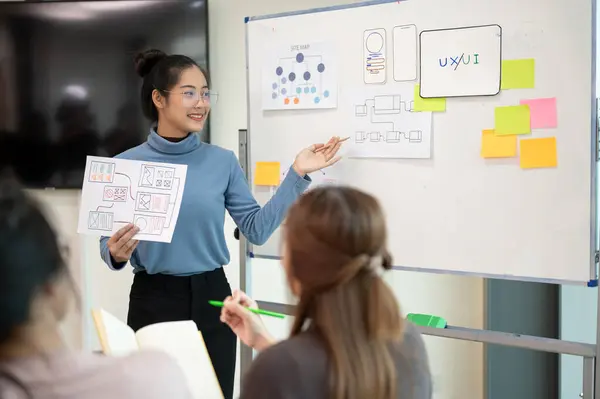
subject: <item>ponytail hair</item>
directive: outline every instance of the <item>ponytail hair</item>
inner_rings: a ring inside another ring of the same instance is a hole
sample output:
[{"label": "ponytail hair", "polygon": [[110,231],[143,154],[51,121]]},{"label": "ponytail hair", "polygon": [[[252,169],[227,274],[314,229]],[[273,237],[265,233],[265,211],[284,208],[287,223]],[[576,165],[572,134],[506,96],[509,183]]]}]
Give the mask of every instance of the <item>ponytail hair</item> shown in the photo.
[{"label": "ponytail hair", "polygon": [[290,276],[300,282],[301,291],[291,335],[296,335],[302,332],[308,321],[311,329],[317,333],[325,345],[331,364],[329,383],[331,399],[395,399],[398,390],[396,368],[391,352],[391,346],[401,341],[403,329],[399,306],[391,290],[381,277],[382,271],[391,269],[392,259],[385,247],[386,237],[384,218],[377,201],[370,195],[348,187],[327,187],[313,190],[302,196],[288,213],[285,235]]}]

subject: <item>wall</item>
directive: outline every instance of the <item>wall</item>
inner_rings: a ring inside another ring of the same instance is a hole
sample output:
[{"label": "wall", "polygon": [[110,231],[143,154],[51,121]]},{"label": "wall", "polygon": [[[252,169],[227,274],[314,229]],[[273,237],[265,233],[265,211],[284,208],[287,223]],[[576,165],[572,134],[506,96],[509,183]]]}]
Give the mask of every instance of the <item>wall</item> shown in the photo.
[{"label": "wall", "polygon": [[[555,339],[559,338],[559,286],[552,284],[493,279],[487,279],[486,284],[486,312],[487,318],[486,329]],[[559,355],[555,354],[496,345],[487,345],[485,349],[486,361],[486,399],[559,399],[558,379]]]},{"label": "wall", "polygon": [[[75,292],[72,307],[63,324],[62,333],[69,346],[75,349],[83,348],[88,335],[84,321],[84,315],[86,311],[86,291],[87,281],[85,273],[85,264],[82,260],[85,251],[82,238],[77,233],[77,223],[80,193],[76,190],[32,190],[31,194],[39,201],[55,229],[59,235],[59,239],[69,248],[69,255],[67,261],[73,279]],[[16,0],[0,0],[2,2]]]},{"label": "wall", "polygon": [[77,190],[37,190],[31,192],[41,205],[54,228],[57,232],[60,240],[69,250],[67,262],[74,284],[74,293],[71,308],[63,324],[62,332],[65,340],[72,349],[81,349],[84,345],[86,333],[82,320],[85,310],[85,302],[80,300],[84,298],[87,282],[81,260],[83,249],[81,245],[82,239],[77,233],[78,210],[80,196]]},{"label": "wall", "polygon": [[[578,286],[562,286],[560,303],[561,339],[592,344],[596,344],[596,334],[598,326],[597,317],[598,289]],[[560,355],[560,399],[577,399],[582,392],[583,366],[583,358],[570,355]]]},{"label": "wall", "polygon": [[[211,117],[212,143],[237,151],[238,145],[238,129],[247,128],[246,72],[245,67],[245,32],[243,18],[247,16],[260,15],[348,3],[356,3],[360,1],[326,0],[284,1],[277,0],[209,0],[209,50],[213,89],[219,92],[219,102],[213,109]],[[484,314],[483,279],[440,275],[429,275],[405,272],[395,272],[387,276],[388,281],[394,289],[405,313],[411,311],[444,315],[452,324],[475,328],[483,328]],[[478,343],[454,341],[426,336],[426,344],[432,360],[436,398],[479,398],[483,396],[483,347]],[[292,299],[284,286],[285,282],[277,261],[253,260],[251,266],[252,294],[256,299],[279,302],[288,302]],[[232,254],[231,263],[226,269],[232,285],[236,286],[239,281],[237,243],[233,238],[234,225],[228,217],[225,231]],[[269,327],[273,329],[278,337],[285,337],[288,331],[288,323],[271,321]]]}]

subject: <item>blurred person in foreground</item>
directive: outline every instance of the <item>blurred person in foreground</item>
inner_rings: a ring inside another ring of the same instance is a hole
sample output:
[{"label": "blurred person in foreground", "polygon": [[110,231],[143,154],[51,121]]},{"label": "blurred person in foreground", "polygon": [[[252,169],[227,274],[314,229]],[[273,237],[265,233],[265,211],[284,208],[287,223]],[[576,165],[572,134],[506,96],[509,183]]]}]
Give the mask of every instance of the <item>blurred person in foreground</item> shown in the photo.
[{"label": "blurred person in foreground", "polygon": [[0,180],[0,399],[34,398],[39,399],[110,399],[142,398],[146,399],[191,398],[183,373],[175,361],[160,352],[139,352],[126,357],[115,358],[70,350],[62,337],[60,326],[68,311],[70,302],[75,296],[75,288],[65,262],[64,252],[51,225],[39,206],[20,186],[12,177],[1,175]]}]

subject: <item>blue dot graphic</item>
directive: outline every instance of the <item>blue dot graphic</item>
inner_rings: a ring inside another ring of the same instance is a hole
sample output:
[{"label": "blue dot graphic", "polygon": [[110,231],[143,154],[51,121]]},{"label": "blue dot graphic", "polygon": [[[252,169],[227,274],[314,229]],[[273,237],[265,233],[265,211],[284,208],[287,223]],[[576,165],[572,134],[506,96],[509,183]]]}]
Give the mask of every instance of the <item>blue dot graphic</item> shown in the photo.
[{"label": "blue dot graphic", "polygon": [[274,92],[272,94],[272,99],[276,99],[277,98],[277,94],[278,93]]},{"label": "blue dot graphic", "polygon": [[283,68],[281,67],[277,67],[276,70],[276,74],[279,76],[281,76],[283,72]]},{"label": "blue dot graphic", "polygon": [[296,91],[299,95],[302,91],[302,88],[298,87],[297,89],[296,87]]},{"label": "blue dot graphic", "polygon": [[272,87],[274,90],[277,89],[278,85],[277,83],[273,83],[272,86]]},{"label": "blue dot graphic", "polygon": [[323,95],[325,98],[329,97],[329,91],[325,90],[327,91],[324,91]]},{"label": "blue dot graphic", "polygon": [[282,87],[281,92],[284,96],[287,92],[288,91],[284,88],[283,89]]},{"label": "blue dot graphic", "polygon": [[317,68],[318,72],[322,73],[323,71],[324,73],[325,67],[323,63],[319,63],[321,64],[318,64]]},{"label": "blue dot graphic", "polygon": [[296,56],[296,60],[298,63],[302,63],[304,59],[304,57],[303,53],[298,53]]},{"label": "blue dot graphic", "polygon": [[310,80],[311,75],[310,72],[306,71],[303,76],[306,81]]},{"label": "blue dot graphic", "polygon": [[317,105],[320,101],[320,98],[319,97],[315,97],[314,100],[314,101]]},{"label": "blue dot graphic", "polygon": [[296,79],[296,74],[293,72],[291,72],[288,77],[289,81],[292,82]]},{"label": "blue dot graphic", "polygon": [[314,93],[312,94],[316,93],[316,87],[313,86],[311,89],[311,93]]},{"label": "blue dot graphic", "polygon": [[304,88],[304,93],[308,94],[309,92],[309,88],[307,87]]},{"label": "blue dot graphic", "polygon": [[287,80],[284,76],[281,80],[282,84],[284,84],[288,81]]}]

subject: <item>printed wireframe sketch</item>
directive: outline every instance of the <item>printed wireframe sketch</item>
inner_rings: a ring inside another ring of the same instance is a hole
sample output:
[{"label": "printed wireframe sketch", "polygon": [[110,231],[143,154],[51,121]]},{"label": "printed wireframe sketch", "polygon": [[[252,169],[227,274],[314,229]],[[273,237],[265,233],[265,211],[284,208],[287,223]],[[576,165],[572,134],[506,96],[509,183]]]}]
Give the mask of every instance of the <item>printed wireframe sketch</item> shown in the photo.
[{"label": "printed wireframe sketch", "polygon": [[363,63],[363,75],[365,84],[385,84],[387,79],[387,64],[386,37],[387,35],[385,29],[381,28],[376,29],[366,30],[363,35]]},{"label": "printed wireframe sketch", "polygon": [[157,163],[88,156],[85,177],[83,184],[78,226],[78,234],[110,236],[129,222],[141,229],[135,238],[139,240],[163,242],[171,242],[181,204],[187,171],[187,165]]}]

